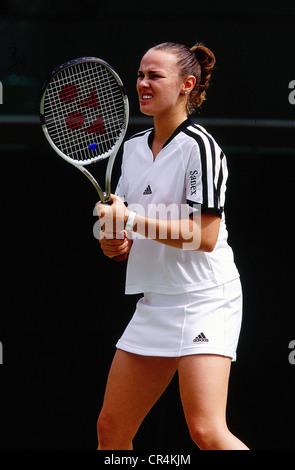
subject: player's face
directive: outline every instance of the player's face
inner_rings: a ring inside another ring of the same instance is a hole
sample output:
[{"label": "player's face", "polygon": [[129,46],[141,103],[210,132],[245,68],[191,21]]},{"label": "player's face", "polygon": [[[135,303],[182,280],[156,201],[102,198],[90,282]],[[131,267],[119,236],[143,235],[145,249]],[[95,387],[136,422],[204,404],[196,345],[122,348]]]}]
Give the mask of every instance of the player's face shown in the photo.
[{"label": "player's face", "polygon": [[139,100],[141,113],[154,117],[167,115],[167,113],[184,112],[185,106],[182,99],[180,98],[183,93],[183,80],[180,78],[175,55],[166,51],[152,50],[147,52],[142,59],[138,73],[137,85],[137,89]]}]

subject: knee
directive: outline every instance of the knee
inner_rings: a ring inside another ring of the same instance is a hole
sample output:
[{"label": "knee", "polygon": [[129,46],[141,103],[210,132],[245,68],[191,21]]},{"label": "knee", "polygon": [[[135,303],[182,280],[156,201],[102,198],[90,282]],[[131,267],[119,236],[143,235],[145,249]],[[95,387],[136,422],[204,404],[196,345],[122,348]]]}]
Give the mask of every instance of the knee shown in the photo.
[{"label": "knee", "polygon": [[215,428],[210,426],[204,425],[195,425],[190,428],[190,435],[192,439],[198,447],[202,450],[214,450],[216,447],[218,430]]},{"label": "knee", "polygon": [[114,432],[115,426],[111,418],[101,413],[97,421],[97,435],[99,444],[99,448],[100,447],[104,449],[108,448],[111,443],[114,436]]},{"label": "knee", "polygon": [[120,422],[114,415],[106,413],[102,411],[99,416],[97,423],[97,434],[99,446],[99,449],[104,450],[132,450],[132,434],[129,428],[125,424]]}]

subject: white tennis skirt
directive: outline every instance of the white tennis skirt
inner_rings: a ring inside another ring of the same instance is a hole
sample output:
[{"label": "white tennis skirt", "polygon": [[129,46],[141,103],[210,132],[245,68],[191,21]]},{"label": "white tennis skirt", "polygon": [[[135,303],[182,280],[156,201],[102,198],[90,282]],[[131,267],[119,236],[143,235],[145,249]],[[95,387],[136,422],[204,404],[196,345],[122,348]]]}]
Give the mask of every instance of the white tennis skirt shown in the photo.
[{"label": "white tennis skirt", "polygon": [[174,295],[165,295],[146,292],[137,304],[135,313],[117,344],[117,348],[139,355],[169,357],[178,357],[196,354],[214,354],[229,357],[235,362],[236,354],[242,319],[242,291],[239,278],[219,286],[198,291]]}]

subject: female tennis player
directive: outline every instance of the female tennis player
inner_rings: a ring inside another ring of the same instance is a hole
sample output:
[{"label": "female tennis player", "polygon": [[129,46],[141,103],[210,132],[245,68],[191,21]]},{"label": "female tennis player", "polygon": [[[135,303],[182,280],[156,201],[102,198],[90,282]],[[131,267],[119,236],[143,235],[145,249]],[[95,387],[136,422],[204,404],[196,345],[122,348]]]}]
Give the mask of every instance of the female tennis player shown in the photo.
[{"label": "female tennis player", "polygon": [[[146,415],[164,391],[177,370],[182,404],[191,437],[200,449],[224,450],[247,449],[245,445],[229,431],[226,421],[226,408],[231,361],[235,360],[242,315],[242,295],[239,275],[233,259],[233,253],[227,242],[224,208],[227,173],[226,157],[211,135],[202,127],[193,123],[189,115],[204,102],[215,62],[214,54],[200,43],[191,48],[176,43],[164,43],[151,48],[142,58],[138,72],[137,89],[141,112],[154,118],[154,128],[135,135],[125,143],[122,164],[122,172],[112,206],[108,206],[98,203],[96,207],[103,227],[100,244],[105,256],[112,257],[129,253],[126,278],[126,294],[143,293],[132,319],[117,344],[117,348],[108,377],[103,405],[98,421],[98,434],[99,450],[132,450],[132,441]],[[113,239],[113,232],[121,231],[121,238]]]}]

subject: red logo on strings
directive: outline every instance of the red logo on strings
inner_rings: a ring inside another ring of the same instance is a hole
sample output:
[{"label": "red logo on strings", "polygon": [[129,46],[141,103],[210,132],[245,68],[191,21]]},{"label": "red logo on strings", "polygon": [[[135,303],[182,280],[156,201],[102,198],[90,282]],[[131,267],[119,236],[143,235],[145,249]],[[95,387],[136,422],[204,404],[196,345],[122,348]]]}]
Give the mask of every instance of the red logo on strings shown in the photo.
[{"label": "red logo on strings", "polygon": [[93,123],[88,127],[84,130],[84,132],[91,133],[100,133],[104,134],[104,129],[102,120],[100,116],[99,116],[94,123]]},{"label": "red logo on strings", "polygon": [[78,93],[77,85],[71,84],[63,87],[62,88],[60,91],[60,99],[65,103],[70,103],[75,100]]},{"label": "red logo on strings", "polygon": [[[85,128],[83,128],[85,121],[85,115],[81,112],[72,112],[67,115],[66,120],[66,124],[69,129],[74,130],[80,130],[87,133],[98,134],[104,134],[105,132],[104,128],[103,121],[100,115],[97,115],[95,121]],[[59,93],[60,98],[63,103],[68,104],[74,102],[77,98],[79,92],[78,87],[74,84],[70,84],[63,86]],[[95,88],[90,93],[88,97],[79,103],[77,104],[82,108],[98,109],[98,105]]]},{"label": "red logo on strings", "polygon": [[95,90],[92,90],[90,94],[85,100],[80,103],[79,102],[79,106],[86,107],[94,109],[96,109],[98,108],[98,104],[97,103]]},{"label": "red logo on strings", "polygon": [[85,118],[83,114],[84,113],[75,112],[71,113],[67,116],[66,121],[68,127],[73,130],[76,129],[83,127],[85,119]]}]

